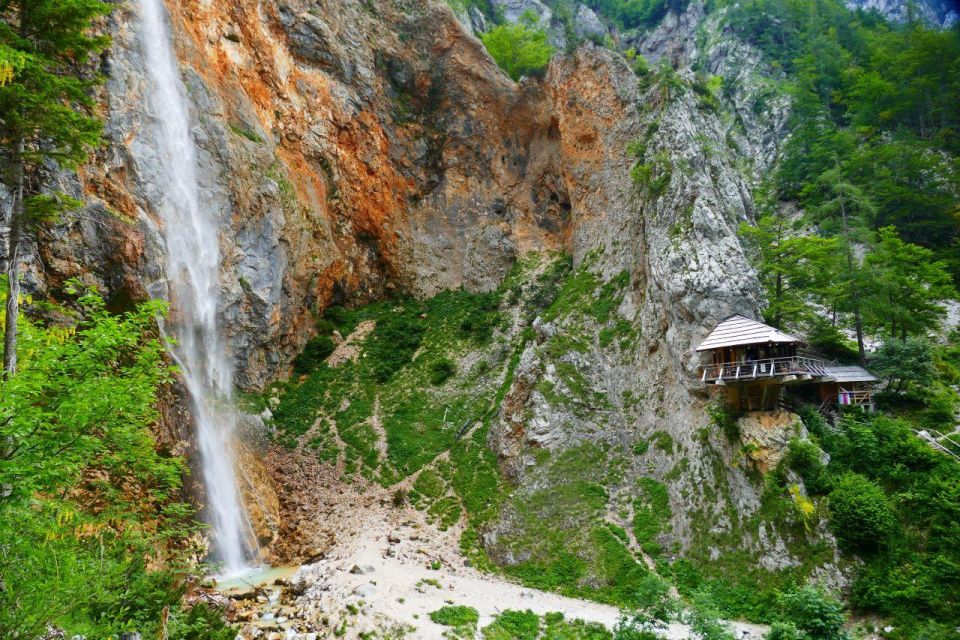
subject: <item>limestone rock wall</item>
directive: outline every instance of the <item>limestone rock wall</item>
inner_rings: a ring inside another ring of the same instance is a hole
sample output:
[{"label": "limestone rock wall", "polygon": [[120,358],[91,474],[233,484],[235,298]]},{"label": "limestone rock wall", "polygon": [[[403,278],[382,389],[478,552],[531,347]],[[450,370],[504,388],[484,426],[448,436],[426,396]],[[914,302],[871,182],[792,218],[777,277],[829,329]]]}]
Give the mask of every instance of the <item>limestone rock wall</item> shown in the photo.
[{"label": "limestone rock wall", "polygon": [[[204,200],[221,219],[223,266],[222,313],[236,361],[238,386],[255,389],[281,374],[312,333],[312,315],[329,304],[375,299],[397,290],[423,295],[462,285],[479,290],[495,288],[518,253],[534,248],[563,248],[571,212],[561,173],[556,127],[539,85],[517,85],[501,74],[478,41],[463,30],[446,5],[422,2],[411,7],[382,2],[375,13],[362,1],[243,0],[227,4],[194,1],[168,3],[177,51],[192,104]],[[137,44],[137,16],[131,5],[120,5],[112,18],[114,44],[103,64],[108,80],[102,94],[108,144],[68,187],[87,196],[88,209],[50,232],[32,272],[34,289],[54,291],[65,278],[79,275],[97,283],[117,308],[163,289],[161,224],[150,207],[156,165],[139,134],[149,113]]]},{"label": "limestone rock wall", "polygon": [[[330,304],[370,301],[399,291],[424,296],[458,286],[481,291],[495,289],[517,257],[529,251],[564,250],[605,280],[626,272],[629,283],[616,313],[632,325],[637,339],[629,351],[587,335],[592,349],[566,358],[610,404],[587,415],[559,411],[545,403],[536,385],[556,372],[531,346],[489,439],[520,495],[544,484],[530,463],[539,448],[559,452],[585,442],[627,449],[662,432],[675,444],[630,459],[621,491],[628,497],[639,476],[668,477],[672,513],[668,538],[689,548],[698,525],[739,535],[736,541],[772,567],[795,563],[775,530],[743,528],[760,507],[759,488],[737,464],[737,451],[710,427],[706,393],[696,385],[694,347],[719,318],[735,312],[756,316],[760,302],[758,285],[738,239],[737,226],[751,218],[753,180],[775,160],[790,102],[769,84],[755,52],[727,36],[694,2],[683,16],[672,16],[646,42],[644,52],[667,59],[683,82],[678,90],[636,76],[623,57],[589,43],[553,60],[544,79],[510,82],[444,3],[428,1],[300,0],[169,1],[167,5],[195,121],[204,203],[219,215],[223,261],[221,310],[242,389],[257,389],[288,372],[289,363],[313,334],[314,315]],[[32,288],[54,294],[64,279],[78,275],[99,285],[117,310],[164,289],[161,223],[151,208],[156,165],[139,135],[150,115],[138,51],[136,14],[124,3],[111,18],[114,44],[103,64],[108,81],[102,95],[108,145],[65,187],[87,198],[87,211],[48,231],[30,274]],[[730,82],[722,110],[713,109],[692,91],[694,65]],[[269,543],[279,528],[275,495],[257,504],[258,533]],[[509,537],[512,519],[509,509],[487,534],[496,558],[498,538]],[[631,173],[635,164],[649,166],[648,183],[639,185]],[[704,24],[706,39],[691,37]],[[762,96],[770,109],[753,108]]]}]

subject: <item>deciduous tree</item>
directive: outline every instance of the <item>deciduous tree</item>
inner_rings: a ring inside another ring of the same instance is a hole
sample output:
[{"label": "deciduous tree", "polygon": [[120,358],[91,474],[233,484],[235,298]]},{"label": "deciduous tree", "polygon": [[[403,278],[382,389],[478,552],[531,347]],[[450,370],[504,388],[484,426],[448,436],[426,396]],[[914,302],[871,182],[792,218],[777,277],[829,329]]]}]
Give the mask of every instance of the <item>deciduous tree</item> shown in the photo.
[{"label": "deciduous tree", "polygon": [[548,42],[546,32],[539,26],[537,16],[528,10],[518,23],[500,25],[480,36],[489,53],[501,68],[514,80],[518,80],[523,76],[541,72],[547,64],[555,50]]}]

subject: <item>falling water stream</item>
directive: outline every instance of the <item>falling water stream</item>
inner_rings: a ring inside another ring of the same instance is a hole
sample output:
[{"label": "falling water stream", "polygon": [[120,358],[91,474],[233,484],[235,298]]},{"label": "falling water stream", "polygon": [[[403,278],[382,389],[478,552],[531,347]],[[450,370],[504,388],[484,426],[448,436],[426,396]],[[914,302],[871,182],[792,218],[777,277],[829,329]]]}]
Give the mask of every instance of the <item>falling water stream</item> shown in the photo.
[{"label": "falling water stream", "polygon": [[197,167],[197,150],[190,129],[190,113],[171,42],[163,0],[138,0],[141,28],[140,39],[148,82],[145,104],[149,132],[159,165],[157,190],[161,201],[152,203],[163,220],[166,247],[168,288],[177,321],[171,331],[176,340],[170,352],[182,369],[192,403],[206,498],[206,511],[213,538],[212,559],[220,563],[223,576],[236,575],[248,570],[258,560],[259,552],[238,490],[232,443],[236,415],[231,402],[233,369],[218,324],[220,256],[216,213],[201,206]]}]

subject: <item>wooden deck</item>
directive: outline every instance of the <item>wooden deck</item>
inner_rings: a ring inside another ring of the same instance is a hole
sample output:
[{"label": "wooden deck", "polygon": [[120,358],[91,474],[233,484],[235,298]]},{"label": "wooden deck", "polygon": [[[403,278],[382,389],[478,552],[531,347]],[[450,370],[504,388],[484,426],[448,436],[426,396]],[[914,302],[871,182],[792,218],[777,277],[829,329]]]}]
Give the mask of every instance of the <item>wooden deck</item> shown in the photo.
[{"label": "wooden deck", "polygon": [[825,362],[810,358],[795,356],[789,357],[764,359],[748,362],[743,362],[701,365],[701,381],[710,384],[733,382],[747,382],[778,378],[791,375],[818,377],[827,377]]}]

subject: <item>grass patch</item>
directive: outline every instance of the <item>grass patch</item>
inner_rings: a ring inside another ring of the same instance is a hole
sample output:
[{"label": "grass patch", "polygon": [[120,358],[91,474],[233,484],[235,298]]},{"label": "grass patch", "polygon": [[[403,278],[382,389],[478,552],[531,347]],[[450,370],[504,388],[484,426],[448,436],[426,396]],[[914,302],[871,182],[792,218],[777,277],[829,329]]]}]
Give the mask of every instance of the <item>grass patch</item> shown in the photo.
[{"label": "grass patch", "polygon": [[474,607],[455,605],[449,606],[445,606],[429,614],[430,620],[437,624],[454,628],[456,635],[463,637],[468,637],[472,638],[479,620],[479,613]]},{"label": "grass patch", "polygon": [[486,640],[537,640],[540,630],[540,617],[531,611],[506,610],[498,616],[493,623],[482,630],[482,637]]},{"label": "grass patch", "polygon": [[545,614],[543,621],[543,640],[612,640],[613,634],[599,623],[587,622],[577,619],[567,621],[561,612]]},{"label": "grass patch", "polygon": [[657,431],[650,435],[650,440],[655,448],[670,455],[674,454],[674,441],[671,435],[664,431]]},{"label": "grass patch", "polygon": [[635,537],[645,552],[653,556],[662,554],[662,548],[656,539],[659,534],[664,531],[672,514],[669,503],[669,497],[665,486],[652,478],[640,478],[638,482],[639,495],[634,503],[634,512],[633,529]]},{"label": "grass patch", "polygon": [[233,133],[250,141],[259,144],[263,144],[264,140],[252,130],[242,126],[230,124],[230,128]]}]

